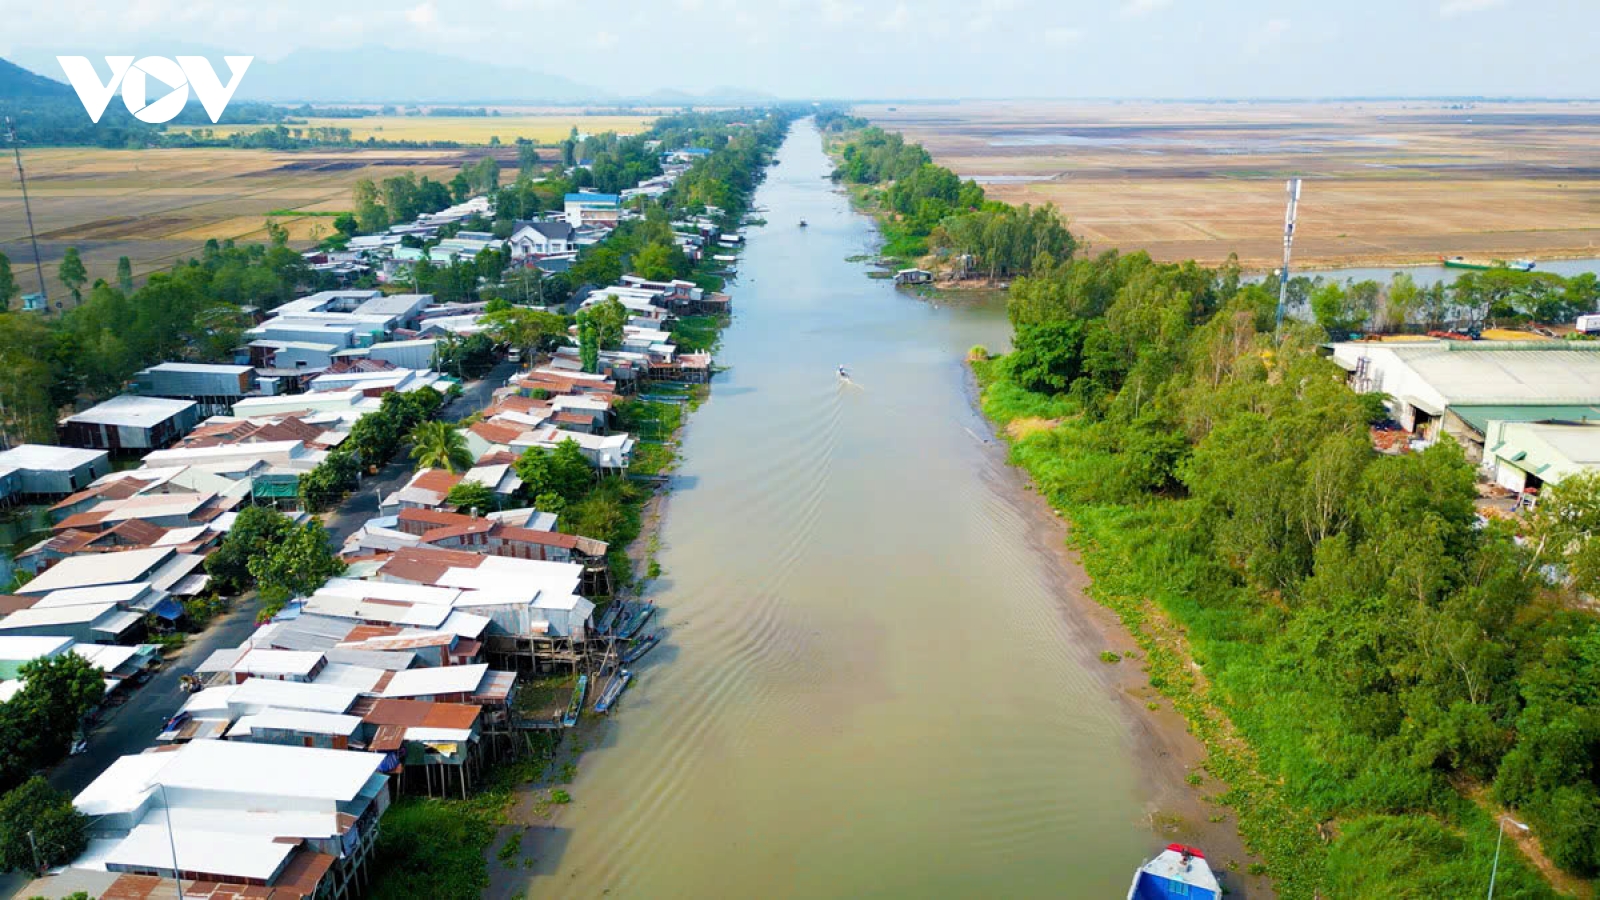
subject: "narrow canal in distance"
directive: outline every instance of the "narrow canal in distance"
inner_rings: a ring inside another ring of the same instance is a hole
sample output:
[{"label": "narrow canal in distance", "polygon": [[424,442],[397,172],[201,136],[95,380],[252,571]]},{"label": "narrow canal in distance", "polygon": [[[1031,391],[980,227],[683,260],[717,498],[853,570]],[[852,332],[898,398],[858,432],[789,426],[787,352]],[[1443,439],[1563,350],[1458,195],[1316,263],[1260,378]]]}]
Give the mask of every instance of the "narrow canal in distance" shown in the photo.
[{"label": "narrow canal in distance", "polygon": [[1133,870],[1160,842],[1145,825],[1147,801],[1127,716],[1096,670],[1101,645],[1061,606],[1061,565],[966,398],[963,356],[974,343],[1003,350],[1010,330],[998,303],[931,304],[866,277],[850,256],[872,252],[876,232],[832,185],[817,131],[808,120],[796,123],[756,200],[769,224],[751,229],[719,362],[731,367],[692,419],[661,539],[658,624],[668,631],[582,761],[553,827],[528,834],[527,896],[596,897],[1107,897],[1124,895]]}]

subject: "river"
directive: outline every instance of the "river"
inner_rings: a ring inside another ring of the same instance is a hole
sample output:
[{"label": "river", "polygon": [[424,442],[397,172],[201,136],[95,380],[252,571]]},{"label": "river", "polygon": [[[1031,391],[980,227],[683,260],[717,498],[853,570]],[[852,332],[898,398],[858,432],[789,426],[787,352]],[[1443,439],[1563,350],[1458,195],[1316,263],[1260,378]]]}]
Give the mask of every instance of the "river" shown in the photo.
[{"label": "river", "polygon": [[798,121],[755,200],[770,224],[751,229],[719,362],[731,367],[690,422],[661,540],[663,574],[654,591],[668,638],[646,659],[614,718],[595,733],[553,826],[529,834],[528,896],[621,897],[1122,896],[1135,866],[1154,849],[1126,706],[1107,689],[1098,643],[1059,598],[1061,561],[1038,538],[1038,516],[968,404],[962,357],[973,343],[1004,348],[1010,331],[1001,306],[991,303],[930,304],[865,276],[847,257],[873,250],[875,230],[824,177],[831,170],[813,125]]}]

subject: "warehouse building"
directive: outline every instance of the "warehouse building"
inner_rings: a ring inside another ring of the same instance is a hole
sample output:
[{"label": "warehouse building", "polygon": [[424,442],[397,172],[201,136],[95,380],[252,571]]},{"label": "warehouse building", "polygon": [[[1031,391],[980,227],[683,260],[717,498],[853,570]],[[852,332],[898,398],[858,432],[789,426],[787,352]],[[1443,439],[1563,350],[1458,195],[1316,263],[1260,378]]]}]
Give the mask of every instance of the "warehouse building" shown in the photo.
[{"label": "warehouse building", "polygon": [[145,451],[169,446],[195,427],[201,418],[198,404],[194,401],[130,395],[120,395],[58,422],[59,437],[64,445],[111,451]]},{"label": "warehouse building", "polygon": [[136,372],[132,391],[143,396],[191,400],[199,404],[201,416],[227,415],[233,403],[255,391],[255,370],[249,366],[167,362]]}]

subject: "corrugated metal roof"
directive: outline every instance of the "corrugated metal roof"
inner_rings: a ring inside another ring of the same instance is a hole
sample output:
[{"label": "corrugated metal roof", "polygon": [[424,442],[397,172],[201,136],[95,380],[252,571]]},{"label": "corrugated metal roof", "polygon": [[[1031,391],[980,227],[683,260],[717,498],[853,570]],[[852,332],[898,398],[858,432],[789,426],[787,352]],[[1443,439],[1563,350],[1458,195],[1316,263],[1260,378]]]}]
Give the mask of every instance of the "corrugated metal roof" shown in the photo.
[{"label": "corrugated metal roof", "polygon": [[1454,405],[1450,410],[1481,435],[1486,432],[1490,421],[1526,422],[1550,422],[1554,421],[1575,422],[1600,422],[1600,405],[1580,404],[1529,405]]}]

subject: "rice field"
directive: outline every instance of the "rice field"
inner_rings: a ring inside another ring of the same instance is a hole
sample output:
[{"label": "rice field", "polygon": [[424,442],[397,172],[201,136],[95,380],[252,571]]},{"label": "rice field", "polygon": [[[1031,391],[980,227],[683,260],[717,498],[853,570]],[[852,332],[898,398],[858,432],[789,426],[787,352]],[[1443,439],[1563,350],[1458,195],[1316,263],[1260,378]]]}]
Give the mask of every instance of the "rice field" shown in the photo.
[{"label": "rice field", "polygon": [[[488,116],[424,116],[384,115],[356,118],[309,117],[285,126],[292,129],[321,127],[350,128],[354,140],[427,141],[449,141],[463,144],[486,145],[495,137],[503,144],[513,144],[519,137],[548,145],[566,138],[575,126],[581,134],[597,134],[610,131],[622,134],[635,134],[648,129],[655,117],[648,115],[590,115],[577,110],[563,113],[506,113]],[[203,129],[219,136],[268,127],[269,126],[208,126]]]},{"label": "rice field", "polygon": [[1252,268],[1274,267],[1281,257],[1285,178],[1305,178],[1295,242],[1296,265],[1323,267],[1424,262],[1455,254],[1545,258],[1600,256],[1600,169],[1591,150],[1600,140],[1600,104],[1589,102],[1467,104],[1437,101],[1321,103],[1088,103],[991,101],[941,105],[865,106],[855,112],[925,145],[939,163],[984,183],[990,195],[1013,203],[1055,204],[1093,249],[1146,250],[1159,259],[1221,262],[1233,251]]},{"label": "rice field", "polygon": [[[55,269],[67,247],[78,247],[91,277],[113,279],[118,256],[129,255],[137,279],[198,254],[207,239],[264,240],[269,218],[286,227],[295,246],[308,246],[332,230],[331,216],[268,216],[273,211],[332,212],[349,210],[352,185],[362,177],[380,179],[410,171],[445,181],[464,163],[483,156],[488,150],[345,150],[284,152],[222,149],[110,150],[95,148],[49,148],[24,151],[33,214],[52,302],[67,300],[66,290],[55,280]],[[9,166],[0,181],[0,251],[9,257],[24,292],[38,290],[15,171]],[[494,150],[503,166],[515,168],[515,147]]]}]

